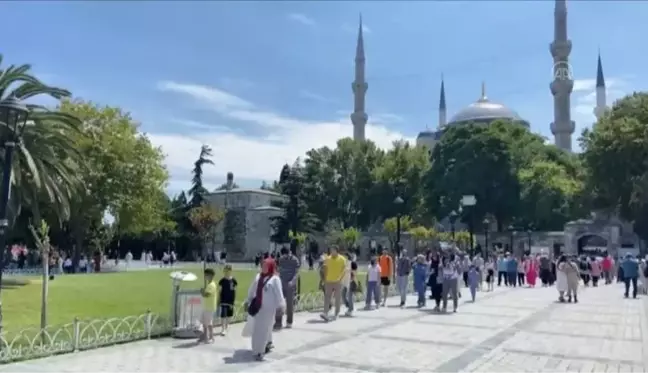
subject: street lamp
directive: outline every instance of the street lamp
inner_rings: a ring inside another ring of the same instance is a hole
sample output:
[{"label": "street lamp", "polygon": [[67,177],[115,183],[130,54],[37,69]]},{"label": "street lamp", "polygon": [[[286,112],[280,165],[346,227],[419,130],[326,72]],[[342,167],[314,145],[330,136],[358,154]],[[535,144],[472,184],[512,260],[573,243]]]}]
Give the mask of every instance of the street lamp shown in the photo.
[{"label": "street lamp", "polygon": [[451,227],[451,237],[454,242],[455,236],[455,223],[458,216],[458,213],[454,210],[452,210],[449,215],[449,219]]},{"label": "street lamp", "polygon": [[514,242],[514,238],[515,228],[513,225],[509,225],[508,228],[508,230],[510,234],[510,251],[511,255],[514,255],[514,248],[513,250]]},{"label": "street lamp", "polygon": [[396,234],[395,247],[396,255],[399,256],[400,254],[400,250],[401,228],[401,206],[403,205],[404,201],[400,196],[397,196],[394,200],[394,205],[395,203],[397,209],[396,224]]},{"label": "street lamp", "polygon": [[483,221],[483,226],[485,238],[485,245],[486,255],[488,256],[490,255],[489,242],[489,234],[490,222],[486,217]]},{"label": "street lamp", "polygon": [[[7,209],[11,192],[11,181],[12,161],[14,149],[17,141],[19,141],[27,122],[29,111],[28,107],[15,98],[12,97],[0,102],[0,121],[5,127],[3,131],[6,136],[4,146],[4,160],[2,184],[0,204],[0,285],[2,282],[2,274],[5,262],[6,242],[8,228]],[[2,330],[2,305],[0,300],[0,333]]]}]

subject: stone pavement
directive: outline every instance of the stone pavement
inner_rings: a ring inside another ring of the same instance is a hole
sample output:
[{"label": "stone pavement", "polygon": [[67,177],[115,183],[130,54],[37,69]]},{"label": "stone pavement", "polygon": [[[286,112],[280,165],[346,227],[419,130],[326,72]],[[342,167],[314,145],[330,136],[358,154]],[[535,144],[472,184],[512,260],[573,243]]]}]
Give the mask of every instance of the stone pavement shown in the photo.
[{"label": "stone pavement", "polygon": [[631,372],[648,370],[648,338],[646,298],[623,300],[619,284],[587,289],[582,292],[579,304],[557,304],[555,288],[515,289],[498,288],[492,293],[479,293],[475,304],[462,301],[457,314],[435,315],[428,309],[418,310],[410,306],[403,310],[393,306],[399,300],[389,299],[388,307],[372,311],[357,311],[353,318],[341,318],[326,325],[315,312],[297,315],[293,330],[284,330],[274,334],[276,349],[263,363],[250,361],[249,341],[239,336],[243,325],[234,325],[228,337],[220,337],[213,345],[196,345],[191,342],[166,339],[145,341],[2,366],[1,372],[225,372],[519,372]]}]

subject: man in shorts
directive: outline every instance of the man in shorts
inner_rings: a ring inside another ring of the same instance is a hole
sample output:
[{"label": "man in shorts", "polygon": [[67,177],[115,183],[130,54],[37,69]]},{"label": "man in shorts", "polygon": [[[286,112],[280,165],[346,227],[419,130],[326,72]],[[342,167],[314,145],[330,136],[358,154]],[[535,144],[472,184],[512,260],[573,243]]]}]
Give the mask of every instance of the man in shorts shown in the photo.
[{"label": "man in shorts", "polygon": [[386,300],[388,296],[389,288],[391,284],[391,277],[393,277],[394,271],[394,267],[393,260],[386,249],[383,249],[382,254],[379,258],[378,263],[380,267],[381,285],[383,289],[382,306],[385,306]]}]

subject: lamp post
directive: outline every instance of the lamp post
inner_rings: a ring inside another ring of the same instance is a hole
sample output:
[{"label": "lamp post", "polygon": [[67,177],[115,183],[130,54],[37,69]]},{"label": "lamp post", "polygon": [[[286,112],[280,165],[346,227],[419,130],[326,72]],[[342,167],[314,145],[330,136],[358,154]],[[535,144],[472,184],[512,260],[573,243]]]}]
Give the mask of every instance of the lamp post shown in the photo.
[{"label": "lamp post", "polygon": [[452,210],[449,215],[449,219],[451,227],[451,237],[454,242],[455,239],[455,224],[458,214],[455,210]]},{"label": "lamp post", "polygon": [[[6,242],[9,226],[7,209],[11,192],[11,177],[13,153],[17,141],[19,141],[27,122],[29,110],[25,105],[15,98],[12,97],[0,102],[0,122],[4,123],[7,137],[4,144],[4,160],[0,206],[0,285],[2,282],[2,274],[4,269],[6,249]],[[0,299],[0,333],[2,330],[2,304]]]},{"label": "lamp post", "polygon": [[395,247],[396,257],[400,256],[400,251],[401,229],[401,207],[404,203],[403,199],[399,196],[397,196],[394,200],[394,204],[395,204],[397,209],[396,222],[396,232]]},{"label": "lamp post", "polygon": [[483,221],[483,226],[485,238],[485,245],[486,255],[489,256],[490,256],[489,242],[489,234],[490,222],[486,217]]},{"label": "lamp post", "polygon": [[510,249],[511,255],[514,255],[514,238],[515,228],[513,225],[509,225],[508,228],[508,229],[510,236]]}]

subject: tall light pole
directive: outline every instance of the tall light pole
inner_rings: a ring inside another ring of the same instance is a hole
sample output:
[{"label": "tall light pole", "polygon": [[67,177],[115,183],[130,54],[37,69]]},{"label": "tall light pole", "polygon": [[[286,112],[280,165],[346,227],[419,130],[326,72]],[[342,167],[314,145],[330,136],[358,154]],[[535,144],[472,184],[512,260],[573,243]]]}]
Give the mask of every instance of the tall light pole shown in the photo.
[{"label": "tall light pole", "polygon": [[232,172],[228,172],[226,176],[225,203],[225,215],[223,221],[223,243],[222,248],[224,253],[227,253],[227,246],[226,228],[229,228],[230,224],[228,220],[230,217],[229,211],[230,207],[230,193],[233,187],[234,181],[234,176]]},{"label": "tall light pole", "polygon": [[396,255],[399,256],[400,254],[401,229],[401,211],[404,200],[399,196],[398,196],[394,199],[394,203],[395,205],[397,210],[396,221],[396,230],[395,249]]},{"label": "tall light pole", "polygon": [[451,227],[451,237],[454,242],[455,239],[455,225],[458,215],[458,213],[454,210],[452,210],[449,215],[449,219]]},{"label": "tall light pole", "polygon": [[514,240],[515,228],[513,225],[509,225],[508,228],[508,229],[510,236],[510,251],[511,255],[515,255],[514,248]]},{"label": "tall light pole", "polygon": [[[11,193],[11,178],[13,154],[16,144],[20,139],[27,122],[29,110],[25,105],[15,98],[12,97],[0,102],[0,121],[4,127],[4,133],[6,136],[4,146],[4,160],[1,196],[0,201],[0,286],[2,282],[2,275],[5,263],[6,246],[6,242],[9,226],[7,209]],[[3,323],[2,314],[2,304],[0,299],[0,333],[2,330]]]},{"label": "tall light pole", "polygon": [[485,238],[485,252],[486,256],[490,256],[489,243],[489,236],[490,222],[486,217],[483,221],[483,226]]}]

